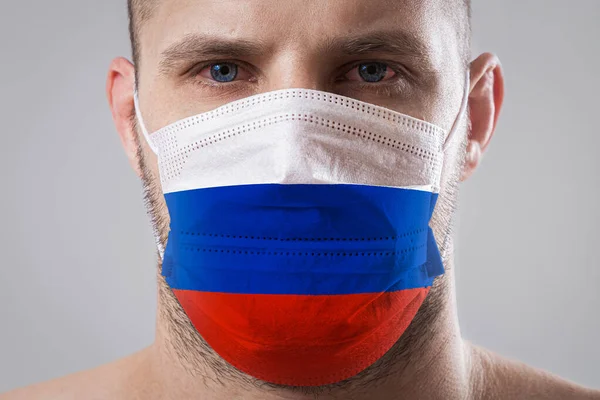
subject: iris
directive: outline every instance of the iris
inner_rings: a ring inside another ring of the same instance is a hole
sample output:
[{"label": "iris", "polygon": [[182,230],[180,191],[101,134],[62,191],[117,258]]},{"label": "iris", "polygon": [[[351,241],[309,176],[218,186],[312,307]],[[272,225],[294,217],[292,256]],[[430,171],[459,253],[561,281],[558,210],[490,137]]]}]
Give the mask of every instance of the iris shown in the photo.
[{"label": "iris", "polygon": [[234,80],[237,76],[238,72],[238,66],[232,63],[218,63],[220,64],[215,64],[211,66],[211,74],[212,78],[219,82],[230,82]]},{"label": "iris", "polygon": [[384,79],[387,74],[387,68],[386,64],[375,62],[359,64],[359,73],[361,77],[367,82],[378,82]]}]

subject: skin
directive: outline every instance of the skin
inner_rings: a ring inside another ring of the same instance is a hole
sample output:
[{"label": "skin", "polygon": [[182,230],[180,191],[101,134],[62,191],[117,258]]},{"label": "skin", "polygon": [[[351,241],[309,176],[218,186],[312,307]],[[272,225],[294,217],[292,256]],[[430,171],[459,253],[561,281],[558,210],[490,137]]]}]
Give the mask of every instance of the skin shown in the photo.
[{"label": "skin", "polygon": [[[460,47],[465,45],[456,22],[441,5],[447,0],[343,0],[326,2],[314,0],[240,0],[233,2],[206,0],[163,0],[140,32],[141,55],[137,73],[141,110],[150,133],[175,121],[250,95],[286,88],[308,88],[332,92],[376,104],[431,122],[448,130],[455,122],[464,92],[465,70],[470,69],[469,113],[460,120],[458,135],[446,153],[439,204],[431,224],[443,253],[447,273],[439,278],[412,324],[394,348],[371,368],[346,382],[321,388],[290,388],[261,383],[226,365],[198,336],[160,277],[156,341],[149,348],[109,365],[0,396],[2,400],[33,399],[367,399],[600,399],[600,394],[547,373],[501,357],[465,341],[460,335],[455,300],[453,249],[450,230],[458,184],[474,173],[493,135],[503,99],[503,74],[498,58],[486,52],[467,65]],[[144,181],[151,215],[164,241],[168,239],[168,214],[159,190],[157,160],[135,125],[133,95],[136,69],[127,59],[117,58],[111,64],[107,84],[109,103],[124,149],[136,174]],[[373,32],[403,32],[407,43],[421,43],[420,50],[394,54],[382,49],[363,54],[344,54],[324,47],[337,39],[366,37]],[[210,37],[263,45],[260,51],[235,58],[225,54],[200,56],[188,46],[175,53],[173,45],[196,34],[192,44],[197,48]],[[356,62],[380,61],[400,66],[397,75],[382,83],[365,85],[353,67]],[[245,69],[234,84],[214,86],[203,64],[225,61],[240,63]],[[176,54],[189,58],[165,61],[165,54]]]}]

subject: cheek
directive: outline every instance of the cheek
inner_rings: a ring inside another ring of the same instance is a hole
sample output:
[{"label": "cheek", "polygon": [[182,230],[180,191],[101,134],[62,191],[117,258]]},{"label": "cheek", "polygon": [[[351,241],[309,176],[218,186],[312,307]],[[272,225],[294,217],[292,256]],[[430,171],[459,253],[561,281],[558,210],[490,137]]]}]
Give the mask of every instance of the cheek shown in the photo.
[{"label": "cheek", "polygon": [[464,127],[459,130],[458,135],[454,137],[454,142],[447,150],[441,177],[441,185],[439,198],[431,220],[430,225],[434,232],[435,237],[441,252],[445,251],[446,241],[452,221],[458,199],[460,175],[461,177],[466,141],[466,128]]},{"label": "cheek", "polygon": [[467,141],[466,128],[464,127],[459,127],[459,130],[445,153],[444,162],[441,179],[441,188],[440,190],[442,195],[450,194],[451,195],[457,191],[457,185],[459,184],[462,173],[464,163],[465,151]]},{"label": "cheek", "polygon": [[420,105],[420,109],[422,113],[422,119],[443,128],[449,132],[457,116],[461,98],[457,101],[453,96],[448,95],[448,91],[453,92],[452,88],[448,88],[445,93],[444,87],[440,87],[433,90],[429,91],[423,95],[423,99]]}]

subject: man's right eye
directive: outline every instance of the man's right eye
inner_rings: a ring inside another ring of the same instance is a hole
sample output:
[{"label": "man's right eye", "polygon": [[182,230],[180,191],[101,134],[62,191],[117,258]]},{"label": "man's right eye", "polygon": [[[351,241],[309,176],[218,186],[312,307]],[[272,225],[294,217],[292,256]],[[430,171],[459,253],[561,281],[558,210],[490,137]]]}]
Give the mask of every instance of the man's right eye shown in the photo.
[{"label": "man's right eye", "polygon": [[203,77],[210,80],[221,83],[228,83],[237,80],[249,80],[249,75],[235,63],[227,62],[221,62],[208,65],[199,72],[199,76]]}]

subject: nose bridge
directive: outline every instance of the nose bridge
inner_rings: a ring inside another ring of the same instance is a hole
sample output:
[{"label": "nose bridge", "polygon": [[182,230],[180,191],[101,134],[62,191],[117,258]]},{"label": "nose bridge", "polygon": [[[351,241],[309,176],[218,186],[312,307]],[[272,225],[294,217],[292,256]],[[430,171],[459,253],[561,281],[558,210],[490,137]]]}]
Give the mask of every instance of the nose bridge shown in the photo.
[{"label": "nose bridge", "polygon": [[319,62],[320,57],[311,46],[307,45],[283,49],[274,56],[272,62],[269,66],[266,79],[268,90],[275,90],[295,88],[300,88],[327,91],[331,72],[327,67],[325,63]]}]

